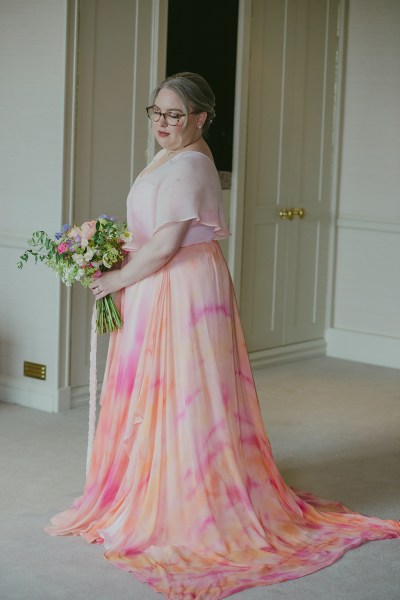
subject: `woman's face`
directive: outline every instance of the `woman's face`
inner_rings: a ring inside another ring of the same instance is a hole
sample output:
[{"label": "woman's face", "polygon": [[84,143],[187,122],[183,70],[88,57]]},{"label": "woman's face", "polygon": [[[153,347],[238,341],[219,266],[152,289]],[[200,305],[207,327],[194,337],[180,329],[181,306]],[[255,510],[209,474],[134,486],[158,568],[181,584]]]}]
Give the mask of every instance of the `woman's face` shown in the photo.
[{"label": "woman's face", "polygon": [[[160,146],[168,150],[176,150],[189,144],[200,135],[200,130],[198,126],[203,120],[202,113],[198,115],[192,114],[186,116],[185,110],[178,96],[173,91],[166,88],[162,88],[155,99],[154,105],[160,113],[170,113],[174,115],[185,115],[178,121],[176,125],[170,125],[162,114],[157,122],[152,121],[152,130]],[[187,119],[187,128],[183,128]]]}]

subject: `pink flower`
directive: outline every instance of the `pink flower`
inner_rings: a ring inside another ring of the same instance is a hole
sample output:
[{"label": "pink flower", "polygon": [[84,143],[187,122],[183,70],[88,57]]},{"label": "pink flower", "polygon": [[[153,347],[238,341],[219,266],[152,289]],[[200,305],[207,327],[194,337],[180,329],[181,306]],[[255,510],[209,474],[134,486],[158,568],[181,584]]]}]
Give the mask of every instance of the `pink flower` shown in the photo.
[{"label": "pink flower", "polygon": [[82,237],[88,240],[92,238],[96,231],[96,222],[97,221],[93,220],[91,221],[85,222],[81,225]]},{"label": "pink flower", "polygon": [[69,248],[67,244],[66,243],[62,243],[58,245],[57,250],[59,254],[65,253],[65,252],[69,250]]},{"label": "pink flower", "polygon": [[93,273],[92,277],[95,278],[100,278],[102,276],[102,272],[100,270],[96,271],[95,273]]},{"label": "pink flower", "polygon": [[75,226],[73,227],[72,227],[68,233],[68,237],[74,239],[79,238],[82,236],[82,232],[80,228]]}]

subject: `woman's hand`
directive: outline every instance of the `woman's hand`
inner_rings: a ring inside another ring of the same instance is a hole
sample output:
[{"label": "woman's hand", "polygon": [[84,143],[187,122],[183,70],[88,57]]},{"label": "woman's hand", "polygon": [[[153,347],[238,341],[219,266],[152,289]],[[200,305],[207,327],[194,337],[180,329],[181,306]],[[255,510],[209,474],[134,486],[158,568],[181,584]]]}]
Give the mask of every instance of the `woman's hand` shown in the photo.
[{"label": "woman's hand", "polygon": [[95,296],[96,300],[99,300],[111,293],[115,292],[119,290],[124,286],[122,282],[121,273],[120,269],[115,269],[115,270],[104,273],[99,277],[89,284],[89,287]]}]

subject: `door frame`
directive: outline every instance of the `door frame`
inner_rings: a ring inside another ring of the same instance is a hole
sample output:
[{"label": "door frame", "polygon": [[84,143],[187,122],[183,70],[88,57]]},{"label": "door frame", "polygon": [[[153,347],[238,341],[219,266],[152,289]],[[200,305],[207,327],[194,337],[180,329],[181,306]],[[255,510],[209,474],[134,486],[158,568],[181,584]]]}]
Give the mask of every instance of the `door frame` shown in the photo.
[{"label": "door frame", "polygon": [[233,146],[232,175],[230,207],[230,227],[232,235],[229,241],[228,264],[235,288],[238,304],[240,297],[240,293],[242,266],[243,229],[245,205],[245,175],[247,140],[247,130],[250,57],[252,0],[239,0],[236,69],[234,117]]},{"label": "door frame", "polygon": [[[79,0],[68,0],[67,5],[66,63],[65,68],[65,97],[63,171],[62,204],[62,223],[68,223],[72,222],[74,202],[75,172],[75,132],[77,89],[77,63],[79,20]],[[68,391],[61,397],[57,397],[57,405],[54,409],[55,412],[71,408],[71,342],[72,320],[72,289],[62,284],[60,291],[59,355],[58,376],[58,390]]]},{"label": "door frame", "polygon": [[335,274],[336,269],[337,237],[338,230],[337,225],[339,210],[339,186],[341,174],[340,165],[341,165],[344,104],[344,86],[346,71],[346,61],[347,57],[346,53],[348,33],[348,22],[349,0],[339,0],[339,10],[337,26],[338,46],[336,93],[336,102],[334,112],[334,129],[333,134],[332,167],[331,206],[329,241],[327,298],[326,309],[325,332],[333,326],[334,316]]}]

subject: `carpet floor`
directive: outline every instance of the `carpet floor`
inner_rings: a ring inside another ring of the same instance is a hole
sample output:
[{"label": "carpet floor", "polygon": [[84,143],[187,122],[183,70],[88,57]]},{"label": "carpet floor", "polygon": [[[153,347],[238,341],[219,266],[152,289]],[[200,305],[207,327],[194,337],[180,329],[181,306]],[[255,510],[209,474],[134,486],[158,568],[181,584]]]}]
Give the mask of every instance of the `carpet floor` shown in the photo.
[{"label": "carpet floor", "polygon": [[[273,447],[276,461],[287,483],[320,496],[340,501],[358,512],[383,518],[400,520],[400,371],[327,358],[317,358],[254,371],[265,425]],[[52,515],[68,507],[83,490],[86,455],[88,409],[83,407],[55,414],[0,402],[0,600],[160,600],[161,596],[126,572],[121,571],[102,558],[103,546],[89,544],[80,537],[50,537],[42,531]],[[267,587],[252,588],[230,596],[236,600],[400,600],[400,544],[398,539],[368,543],[348,553],[333,565],[307,577]]]}]

